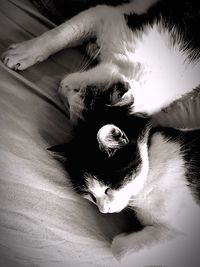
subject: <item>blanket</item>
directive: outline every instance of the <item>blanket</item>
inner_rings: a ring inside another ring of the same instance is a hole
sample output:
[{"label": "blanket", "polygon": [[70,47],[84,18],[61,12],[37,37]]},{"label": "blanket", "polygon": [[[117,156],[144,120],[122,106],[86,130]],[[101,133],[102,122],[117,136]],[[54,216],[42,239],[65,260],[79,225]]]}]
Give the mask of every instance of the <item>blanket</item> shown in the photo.
[{"label": "blanket", "polygon": [[[134,220],[126,213],[105,215],[100,213],[94,205],[83,199],[72,190],[68,178],[68,174],[61,163],[53,157],[46,149],[50,146],[68,141],[71,137],[71,126],[67,110],[58,97],[57,90],[60,80],[64,75],[80,68],[85,63],[85,56],[77,49],[70,48],[62,51],[51,57],[47,60],[24,71],[16,72],[7,68],[0,61],[0,267],[27,267],[32,266],[36,267],[105,266],[122,266],[112,255],[110,247],[113,237],[129,228],[129,223],[134,224]],[[27,0],[0,0],[0,54],[11,44],[33,38],[56,25],[39,13],[37,9]],[[180,110],[173,119],[173,112],[162,112],[154,119],[155,123],[174,124],[186,128],[191,122],[192,126],[199,124],[199,92],[192,98],[193,102],[185,112],[194,115],[181,116],[182,110],[179,104]],[[132,266],[132,262],[127,262],[124,266]]]},{"label": "blanket", "polygon": [[[73,192],[68,180],[68,174],[59,161],[53,158],[46,149],[50,146],[67,141],[71,135],[71,126],[67,112],[59,98],[57,92],[58,85],[63,75],[72,71],[82,64],[84,57],[77,49],[66,49],[42,63],[22,72],[16,72],[6,68],[0,61],[0,205],[0,267],[17,266],[42,266],[48,267],[55,266],[116,266],[117,262],[112,255],[110,248],[111,241],[114,236],[127,228],[127,216],[122,214],[116,215],[104,215],[99,213],[96,207]],[[28,1],[9,0],[0,0],[0,54],[4,51],[9,44],[32,38],[55,26],[54,24],[40,14]]]}]

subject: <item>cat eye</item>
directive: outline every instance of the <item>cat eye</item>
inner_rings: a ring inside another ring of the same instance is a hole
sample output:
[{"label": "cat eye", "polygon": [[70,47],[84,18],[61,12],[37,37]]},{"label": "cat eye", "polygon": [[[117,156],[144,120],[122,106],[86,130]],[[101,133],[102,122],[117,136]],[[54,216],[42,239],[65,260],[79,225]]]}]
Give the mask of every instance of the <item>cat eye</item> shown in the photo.
[{"label": "cat eye", "polygon": [[83,195],[87,196],[91,196],[90,197],[93,201],[94,202],[96,203],[96,199],[94,195],[91,193],[87,191],[83,191]]},{"label": "cat eye", "polygon": [[108,188],[105,190],[105,194],[109,194],[108,193],[110,190],[110,188]]},{"label": "cat eye", "polygon": [[90,193],[88,193],[94,202],[96,203],[96,199],[93,194],[89,192]]}]

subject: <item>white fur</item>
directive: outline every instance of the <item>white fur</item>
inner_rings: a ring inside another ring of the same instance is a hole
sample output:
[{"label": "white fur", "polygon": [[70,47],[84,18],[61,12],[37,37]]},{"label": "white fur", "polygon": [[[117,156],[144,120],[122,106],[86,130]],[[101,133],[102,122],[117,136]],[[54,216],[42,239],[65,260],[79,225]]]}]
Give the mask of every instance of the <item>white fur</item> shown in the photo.
[{"label": "white fur", "polygon": [[[143,188],[140,192],[140,194],[133,199],[133,206],[135,205],[139,219],[146,225],[159,224],[163,224],[168,226],[172,225],[173,228],[179,231],[187,229],[187,230],[192,229],[191,224],[193,222],[188,223],[188,220],[193,220],[195,213],[197,214],[200,212],[199,208],[195,202],[190,190],[187,185],[188,185],[185,176],[185,170],[184,161],[180,152],[180,145],[163,138],[161,134],[156,134],[152,139],[152,143],[149,155],[149,173]],[[184,212],[186,208],[188,212]]]},{"label": "white fur", "polygon": [[109,189],[108,193],[106,195],[106,189],[109,188],[99,181],[94,177],[88,177],[87,180],[87,186],[90,194],[91,193],[96,199],[96,203],[94,202],[90,196],[91,195],[85,195],[84,197],[96,204],[100,212],[105,213],[111,213],[120,212],[123,208],[127,206],[129,199],[130,195],[128,198],[124,189],[124,188],[120,190],[113,190]]},{"label": "white fur", "polygon": [[[195,244],[195,246],[200,243],[199,238],[198,231],[200,220],[200,210],[192,195],[185,177],[184,161],[180,152],[180,146],[170,141],[166,141],[161,134],[156,134],[152,140],[149,156],[149,170],[148,175],[140,191],[132,197],[129,203],[134,209],[138,218],[145,227],[142,231],[128,235],[121,234],[114,239],[112,246],[113,252],[118,258],[139,251],[141,251],[148,247],[150,249],[158,244],[165,244],[168,251],[171,245],[174,249],[181,248],[181,244],[190,251],[190,244]],[[191,254],[187,252],[188,257]]]},{"label": "white fur", "polygon": [[[117,190],[110,189],[106,195],[107,186],[97,180],[97,177],[87,177],[87,184],[90,193],[94,195],[96,199],[96,204],[101,212],[108,213],[119,212],[128,206],[133,208],[138,218],[145,228],[137,233],[128,234],[121,234],[115,238],[112,244],[112,248],[114,255],[118,258],[123,257],[147,248],[155,247],[159,244],[166,244],[168,251],[170,248],[170,244],[176,248],[180,248],[181,243],[185,248],[189,248],[190,241],[199,245],[199,236],[197,235],[200,221],[200,210],[188,186],[188,183],[185,177],[185,170],[184,161],[180,149],[180,145],[166,139],[159,133],[155,133],[152,139],[149,153],[148,151],[146,141],[139,143],[139,149],[142,159],[142,166],[138,175],[128,182],[121,188]],[[88,199],[91,200],[90,196]]]},{"label": "white fur", "polygon": [[128,14],[132,13],[141,14],[145,13],[157,0],[145,1],[134,0],[130,3],[115,7],[110,7],[103,5],[88,9],[52,30],[47,32],[36,38],[13,46],[4,53],[2,57],[4,62],[8,67],[16,69],[24,69],[44,59],[67,46],[71,46],[76,44],[87,37],[95,35],[100,48],[100,52],[101,64],[94,68],[87,71],[75,73],[68,76],[61,82],[60,92],[64,100],[69,102],[71,118],[74,122],[81,114],[83,104],[79,95],[74,89],[78,90],[91,83],[100,84],[104,83],[108,84],[116,80],[128,81],[131,86],[131,91],[135,100],[133,112],[155,113],[183,95],[191,91],[200,84],[200,65],[199,61],[189,61],[187,52],[182,51],[180,45],[181,38],[173,28],[172,33],[177,36],[177,43],[173,44],[170,32],[159,23],[152,26],[147,26],[145,30],[140,32],[135,32],[128,28],[124,17],[124,13]]},{"label": "white fur", "polygon": [[[128,138],[122,130],[116,126],[112,124],[107,124],[100,128],[97,134],[97,138],[99,145],[100,150],[105,150],[109,157],[113,155],[116,151],[124,146],[126,146],[129,142]],[[115,134],[118,134],[117,138],[116,138]]]},{"label": "white fur", "polygon": [[[134,53],[128,57],[132,58],[132,62],[138,62],[138,73],[132,81],[132,88],[135,100],[135,111],[144,112],[151,114],[156,112],[195,88],[200,84],[200,79],[199,75],[200,71],[200,61],[189,61],[187,52],[183,52],[179,44],[172,45],[170,34],[167,29],[162,29],[162,25],[155,25],[152,29],[149,25],[140,40],[137,40],[136,49]],[[178,34],[174,29],[174,34],[177,35],[177,39],[179,39]]]},{"label": "white fur", "polygon": [[157,3],[160,0],[142,0],[144,1],[138,0],[134,0],[127,4],[125,4],[119,7],[121,13],[122,12],[128,14],[133,13],[133,12],[139,15],[146,13],[150,7]]}]

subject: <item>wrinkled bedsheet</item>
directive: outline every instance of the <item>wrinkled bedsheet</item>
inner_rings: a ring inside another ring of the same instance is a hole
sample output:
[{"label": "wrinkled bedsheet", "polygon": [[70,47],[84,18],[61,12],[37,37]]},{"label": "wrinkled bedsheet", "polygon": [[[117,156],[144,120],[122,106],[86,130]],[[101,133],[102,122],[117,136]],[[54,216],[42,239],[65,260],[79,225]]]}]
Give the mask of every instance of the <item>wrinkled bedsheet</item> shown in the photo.
[{"label": "wrinkled bedsheet", "polygon": [[[85,59],[77,49],[67,49],[50,58],[46,61],[22,72],[15,72],[7,68],[0,61],[0,267],[37,266],[49,267],[54,266],[117,266],[117,261],[113,258],[110,248],[112,237],[126,229],[127,219],[125,215],[101,215],[94,206],[74,193],[68,181],[68,175],[60,162],[52,157],[45,148],[66,141],[71,137],[71,128],[67,111],[63,106],[57,94],[58,84],[63,75],[80,67]],[[27,0],[0,0],[0,54],[4,51],[9,44],[25,40],[38,35],[51,28],[56,26],[41,15]]]},{"label": "wrinkled bedsheet", "polygon": [[[113,237],[126,229],[130,219],[126,214],[110,215],[100,214],[94,205],[83,199],[73,192],[68,179],[68,175],[62,164],[49,153],[46,148],[56,144],[65,142],[71,138],[71,127],[67,112],[57,94],[58,84],[63,75],[78,69],[85,61],[85,57],[76,49],[67,49],[49,58],[49,59],[22,72],[15,72],[7,68],[0,61],[0,267],[25,267],[32,266],[36,267],[105,266],[134,266],[130,263],[120,265],[112,255],[110,245]],[[55,26],[52,22],[43,17],[27,0],[0,0],[0,54],[4,51],[8,45],[34,37]],[[155,120],[168,123],[172,116],[164,114],[159,115]],[[180,123],[181,110],[176,117],[175,123]]]}]

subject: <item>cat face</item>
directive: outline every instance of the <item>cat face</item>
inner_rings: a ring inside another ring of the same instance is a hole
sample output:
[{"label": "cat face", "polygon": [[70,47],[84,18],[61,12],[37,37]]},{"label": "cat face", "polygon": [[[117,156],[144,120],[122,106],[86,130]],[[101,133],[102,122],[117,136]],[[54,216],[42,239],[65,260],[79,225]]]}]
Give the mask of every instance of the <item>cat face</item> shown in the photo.
[{"label": "cat face", "polygon": [[85,181],[86,179],[86,188],[87,190],[83,192],[82,196],[95,204],[98,208],[100,212],[105,213],[112,213],[119,212],[125,208],[128,204],[131,197],[131,195],[128,189],[129,189],[127,185],[122,186],[122,188],[115,189],[108,186],[101,181],[100,180],[97,176],[93,176],[89,173],[85,173],[84,176]]},{"label": "cat face", "polygon": [[[137,153],[131,153],[132,157],[126,162],[122,168],[117,168],[117,161],[114,169],[109,173],[109,168],[102,166],[102,170],[103,174],[97,174],[95,175],[91,172],[84,172],[83,174],[85,182],[84,188],[82,192],[82,196],[95,204],[98,208],[100,212],[105,213],[115,213],[121,211],[129,205],[131,198],[136,196],[142,188],[148,173],[148,158],[147,145],[144,137],[143,141],[138,141],[138,147],[130,147],[130,149],[135,148],[137,151]],[[123,149],[115,147],[113,153],[117,153],[115,149]],[[110,155],[110,150],[108,156],[109,157],[114,157],[114,154]]]},{"label": "cat face", "polygon": [[[119,212],[128,206],[131,198],[137,195],[142,188],[148,173],[148,148],[147,144],[149,127],[147,121],[143,118],[137,118],[137,117],[130,121],[135,123],[135,127],[126,132],[114,124],[107,124],[101,127],[98,131],[90,132],[79,131],[80,136],[72,146],[70,155],[68,153],[69,172],[72,183],[76,191],[82,195],[82,196],[95,204],[101,213],[112,213]],[[131,134],[133,130],[135,134]],[[136,130],[136,124],[138,128]]]},{"label": "cat face", "polygon": [[148,173],[148,146],[147,144],[149,128],[148,120],[137,117],[133,117],[124,123],[126,124],[129,120],[130,126],[124,128],[111,124],[105,124],[96,131],[96,124],[92,124],[80,127],[77,132],[76,137],[71,143],[61,149],[67,153],[67,169],[72,184],[75,190],[85,198],[94,203],[102,213],[112,213],[119,212],[128,206],[131,198],[137,195],[142,188]]}]

